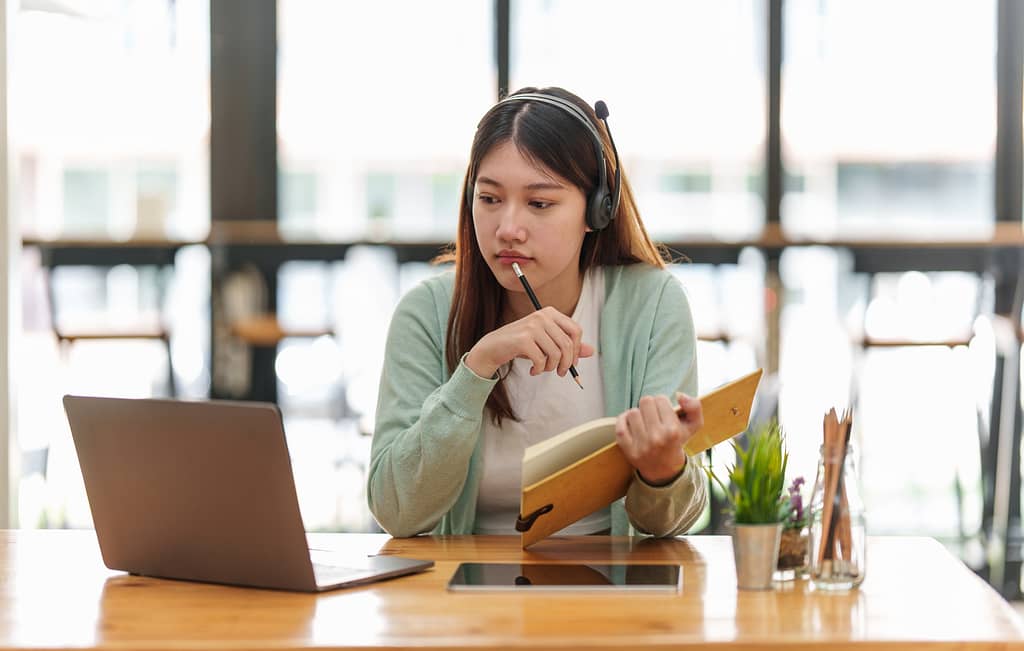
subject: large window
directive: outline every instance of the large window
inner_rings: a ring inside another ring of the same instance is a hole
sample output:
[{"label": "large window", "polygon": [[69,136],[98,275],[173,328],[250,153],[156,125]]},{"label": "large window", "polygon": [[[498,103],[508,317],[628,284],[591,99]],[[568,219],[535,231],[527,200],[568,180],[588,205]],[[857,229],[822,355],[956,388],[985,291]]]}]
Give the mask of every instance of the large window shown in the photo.
[{"label": "large window", "polygon": [[[477,121],[497,99],[500,78],[509,88],[559,86],[610,107],[610,124],[649,231],[702,262],[696,239],[758,239],[774,207],[765,203],[766,182],[780,161],[766,160],[768,119],[775,96],[767,85],[769,62],[781,60],[782,221],[796,235],[892,237],[983,236],[993,224],[996,117],[996,6],[1002,0],[636,0],[477,0],[344,2],[333,0],[277,0],[277,122],[255,136],[278,139],[279,227],[301,239],[374,240],[322,261],[301,259],[314,247],[281,246],[276,283],[275,317],[282,326],[330,331],[322,337],[288,337],[257,366],[276,378],[303,515],[309,529],[369,529],[365,479],[385,337],[395,303],[412,285],[440,268],[401,261],[398,239],[446,242],[454,236],[463,174]],[[853,403],[872,533],[926,533],[963,546],[965,559],[984,544],[985,452],[994,363],[993,302],[1014,269],[990,276],[947,271],[923,273],[879,262],[885,251],[866,243],[867,258],[840,246],[789,246],[782,253],[753,246],[702,264],[672,266],[686,289],[699,332],[700,392],[778,359],[778,372],[765,375],[756,409],[765,417],[777,409],[790,440],[790,473],[813,481],[824,410]],[[203,236],[209,221],[209,0],[22,0],[12,21],[11,122],[15,207],[28,234],[81,237]],[[208,396],[210,359],[248,378],[250,360],[243,343],[208,342],[211,285],[242,306],[260,303],[255,269],[230,270],[204,245],[180,249],[163,299],[154,292],[155,270],[125,266],[59,269],[47,293],[43,256],[26,247],[23,266],[24,301],[19,408],[23,462],[20,512],[24,525],[81,526],[90,519],[58,398],[64,392],[118,395]],[[151,315],[168,313],[172,345],[82,341],[62,348],[55,345],[54,322],[122,326],[129,314]],[[768,56],[776,6],[782,8],[782,57]],[[238,11],[276,11],[269,3],[238,3]],[[713,459],[720,472],[733,458],[724,445]],[[254,49],[274,44],[235,42]]]},{"label": "large window", "polygon": [[[24,235],[32,237],[102,239],[196,239],[209,229],[209,0],[128,0],[63,3],[23,0],[11,18],[9,91],[13,206]],[[38,251],[26,248],[20,265],[23,327],[17,342],[20,469],[18,514],[22,526],[87,526],[91,521],[60,399],[63,393],[141,397],[168,394],[172,357],[177,396],[198,397],[208,393],[206,352],[209,267],[207,251],[192,248],[179,252],[172,270],[118,265],[42,268]],[[157,340],[56,340],[55,331],[89,333],[156,329],[162,321],[173,334],[170,352]]]},{"label": "large window", "polygon": [[678,1],[623,3],[604,0],[518,0],[512,4],[510,91],[525,86],[562,86],[590,102],[604,99],[610,108],[609,122],[645,221],[654,235],[665,238],[694,233],[731,237],[755,234],[763,223],[764,208],[762,198],[765,125],[765,18],[763,1],[721,2]]},{"label": "large window", "polygon": [[492,3],[464,0],[439,4],[391,0],[369,3],[279,0],[278,116],[281,226],[288,231],[339,237],[450,239],[454,237],[459,193],[476,122],[495,99],[496,77]]},{"label": "large window", "polygon": [[202,237],[209,224],[208,159],[209,99],[208,0],[126,0],[119,2],[59,3],[24,1],[14,19],[11,39],[10,112],[15,182],[15,203],[24,232],[37,235]]},{"label": "large window", "polygon": [[995,127],[995,1],[871,0],[852,2],[821,0],[786,0],[785,5],[782,111],[783,158],[788,173],[781,215],[787,229],[814,236],[847,235],[920,235],[924,228],[929,235],[983,234],[993,222]]},{"label": "large window", "polygon": [[[853,273],[849,253],[826,247],[793,247],[782,256],[781,271],[788,296],[781,324],[780,416],[788,432],[791,468],[799,468],[799,474],[813,473],[822,437],[821,415],[834,405],[856,406],[855,432],[865,500],[871,510],[870,527],[875,534],[923,534],[940,538],[977,566],[982,497],[979,442],[985,434],[994,358],[988,289],[976,275],[958,272]],[[871,342],[902,342],[901,346],[875,346]]]},{"label": "large window", "polygon": [[[439,4],[397,0],[367,3],[278,0],[278,59],[279,227],[289,235],[315,238],[449,241],[455,236],[461,185],[477,120],[497,98],[492,2],[458,0]],[[385,336],[393,306],[409,282],[386,247],[356,247],[337,263],[288,263],[278,276],[278,315],[285,323],[330,325],[336,335],[315,340],[287,340],[279,347],[276,364],[280,404],[284,414],[304,521],[309,529],[365,530],[373,525],[366,507],[365,480],[376,397]]]}]

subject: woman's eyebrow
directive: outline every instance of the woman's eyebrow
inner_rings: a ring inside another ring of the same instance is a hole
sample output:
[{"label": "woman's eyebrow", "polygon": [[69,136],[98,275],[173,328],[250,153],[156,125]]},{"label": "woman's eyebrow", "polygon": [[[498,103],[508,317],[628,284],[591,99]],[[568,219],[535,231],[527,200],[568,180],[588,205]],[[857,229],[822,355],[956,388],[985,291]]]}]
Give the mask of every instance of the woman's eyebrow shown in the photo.
[{"label": "woman's eyebrow", "polygon": [[480,184],[490,185],[498,187],[503,187],[502,184],[495,180],[485,176],[478,176],[476,182]]},{"label": "woman's eyebrow", "polygon": [[565,189],[563,185],[553,182],[539,182],[535,183],[527,184],[526,188],[530,190],[561,190]]},{"label": "woman's eyebrow", "polygon": [[[537,182],[526,185],[526,189],[531,190],[564,190],[565,186],[555,182]],[[499,188],[503,187],[501,183],[495,180],[485,176],[481,176],[477,178],[477,183],[494,186]]]}]

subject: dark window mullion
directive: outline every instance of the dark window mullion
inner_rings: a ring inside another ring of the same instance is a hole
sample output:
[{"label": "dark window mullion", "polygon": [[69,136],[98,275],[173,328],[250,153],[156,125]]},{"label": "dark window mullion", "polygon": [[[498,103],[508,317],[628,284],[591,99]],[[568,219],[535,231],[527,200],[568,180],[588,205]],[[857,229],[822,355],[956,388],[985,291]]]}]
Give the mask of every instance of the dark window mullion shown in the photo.
[{"label": "dark window mullion", "polygon": [[503,98],[509,91],[510,65],[510,0],[495,0],[495,48],[497,71],[497,99]]},{"label": "dark window mullion", "polygon": [[277,0],[214,0],[210,3],[211,35],[210,85],[211,101],[210,151],[210,193],[212,221],[239,220],[276,220],[278,215],[277,190],[276,76]]},{"label": "dark window mullion", "polygon": [[768,38],[767,77],[768,77],[766,153],[765,166],[766,170],[765,205],[765,223],[770,224],[779,223],[783,186],[783,166],[781,150],[781,76],[783,37],[783,0],[768,0],[767,26]]},{"label": "dark window mullion", "polygon": [[1022,222],[1022,184],[1024,180],[1024,125],[1021,120],[1024,107],[1024,25],[1024,3],[1017,0],[999,0],[997,16],[997,124],[995,170],[995,215],[997,221]]}]

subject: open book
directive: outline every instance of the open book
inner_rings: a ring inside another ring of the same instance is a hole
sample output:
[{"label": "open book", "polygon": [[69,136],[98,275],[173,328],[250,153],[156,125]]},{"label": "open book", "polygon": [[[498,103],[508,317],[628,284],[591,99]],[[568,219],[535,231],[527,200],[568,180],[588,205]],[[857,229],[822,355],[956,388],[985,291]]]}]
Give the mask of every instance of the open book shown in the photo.
[{"label": "open book", "polygon": [[[615,430],[616,417],[608,417],[587,422],[527,448],[524,453],[522,471],[522,497],[517,530],[522,531],[522,544],[524,548],[624,496],[631,482],[633,469],[616,443]],[[692,456],[745,430],[749,420],[754,395],[762,374],[760,369],[719,388],[700,398],[705,423],[685,446],[686,453]]]}]

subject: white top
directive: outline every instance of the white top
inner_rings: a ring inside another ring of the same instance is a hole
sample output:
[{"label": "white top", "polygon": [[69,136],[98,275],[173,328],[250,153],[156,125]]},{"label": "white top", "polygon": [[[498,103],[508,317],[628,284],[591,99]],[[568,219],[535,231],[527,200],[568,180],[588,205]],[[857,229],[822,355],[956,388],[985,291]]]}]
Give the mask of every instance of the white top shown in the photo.
[{"label": "white top", "polygon": [[[552,372],[530,377],[531,361],[523,359],[513,359],[511,370],[504,382],[514,412],[521,420],[505,419],[500,428],[494,425],[488,413],[484,413],[482,463],[475,526],[476,534],[516,534],[515,523],[520,511],[522,460],[526,447],[547,439],[579,424],[605,416],[604,394],[599,355],[596,351],[590,358],[581,358],[576,366],[584,390],[580,390],[568,372],[563,378]],[[597,265],[585,275],[580,297],[571,318],[582,327],[583,341],[597,348],[599,339],[600,315],[604,304],[604,269]],[[610,510],[606,507],[561,530],[560,534],[586,534],[602,531],[610,527]]]}]

